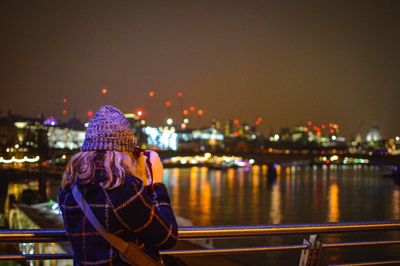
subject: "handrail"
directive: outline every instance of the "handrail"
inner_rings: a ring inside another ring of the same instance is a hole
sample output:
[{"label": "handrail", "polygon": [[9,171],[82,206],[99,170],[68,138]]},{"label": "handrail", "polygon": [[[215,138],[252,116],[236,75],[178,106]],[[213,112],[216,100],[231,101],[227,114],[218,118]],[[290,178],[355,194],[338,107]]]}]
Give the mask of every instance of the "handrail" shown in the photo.
[{"label": "handrail", "polygon": [[[310,224],[293,224],[237,226],[215,226],[193,227],[186,227],[180,228],[178,234],[180,239],[219,238],[257,237],[276,235],[291,235],[314,234],[342,233],[347,232],[366,232],[388,230],[400,230],[400,221],[375,221],[373,222],[344,222],[332,223]],[[38,229],[31,230],[0,230],[0,243],[7,243],[11,242],[18,243],[26,242],[28,239],[31,243],[35,242],[68,241],[65,231],[58,229],[46,229],[48,230]]]},{"label": "handrail", "polygon": [[310,224],[290,224],[241,226],[226,226],[204,227],[190,227],[182,228],[179,232],[179,237],[183,239],[200,238],[213,238],[246,237],[266,236],[277,235],[290,235],[313,234],[317,233],[322,234],[333,233],[377,231],[388,230],[400,230],[400,221],[376,221],[374,222],[342,222],[332,223]]},{"label": "handrail", "polygon": [[[192,239],[221,238],[242,238],[283,235],[310,235],[309,240],[304,240],[303,244],[290,244],[282,246],[270,246],[227,248],[194,249],[190,250],[168,250],[159,252],[162,254],[185,256],[204,255],[217,255],[269,251],[278,251],[298,250],[302,252],[300,260],[300,265],[317,265],[310,262],[317,263],[319,251],[324,248],[340,248],[391,245],[400,245],[400,240],[382,240],[358,242],[340,242],[322,243],[317,240],[317,234],[345,233],[358,232],[387,231],[393,231],[400,230],[400,221],[376,221],[374,222],[348,222],[309,224],[262,225],[240,226],[217,226],[195,227],[184,227],[179,230],[179,240]],[[69,242],[65,231],[57,229],[44,230],[40,229],[31,230],[0,230],[0,243],[25,243],[48,242]],[[59,253],[57,254],[14,254],[0,255],[0,261],[9,260],[14,260],[19,261],[26,260],[70,259],[74,256],[69,253]],[[353,264],[356,265],[375,265],[373,261],[365,264]]]}]

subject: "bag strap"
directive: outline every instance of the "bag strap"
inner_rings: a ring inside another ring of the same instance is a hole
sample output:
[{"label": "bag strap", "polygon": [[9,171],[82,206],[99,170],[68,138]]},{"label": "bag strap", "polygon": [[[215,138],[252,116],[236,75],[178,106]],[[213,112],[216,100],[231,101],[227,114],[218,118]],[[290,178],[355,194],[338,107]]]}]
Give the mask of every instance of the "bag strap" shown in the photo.
[{"label": "bag strap", "polygon": [[[72,191],[72,193],[78,205],[81,209],[84,215],[85,215],[92,225],[98,232],[101,236],[120,252],[123,253],[125,252],[129,245],[128,242],[125,241],[119,237],[107,231],[97,219],[86,201],[82,196],[82,195],[76,185],[74,185]],[[131,245],[133,244],[132,242]]]}]

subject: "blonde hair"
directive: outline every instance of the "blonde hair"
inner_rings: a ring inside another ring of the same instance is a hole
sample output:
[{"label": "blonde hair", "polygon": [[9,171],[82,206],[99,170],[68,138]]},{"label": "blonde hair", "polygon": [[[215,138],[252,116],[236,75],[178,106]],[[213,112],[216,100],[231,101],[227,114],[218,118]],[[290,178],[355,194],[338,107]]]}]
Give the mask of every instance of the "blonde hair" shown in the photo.
[{"label": "blonde hair", "polygon": [[105,182],[100,182],[100,186],[105,189],[112,189],[118,187],[124,183],[126,175],[135,175],[136,161],[127,152],[109,151],[101,151],[100,153],[97,151],[82,151],[75,154],[70,158],[62,177],[62,186],[63,190],[68,184],[73,184],[79,180],[80,183],[86,184],[91,182],[95,178],[96,160],[102,163],[102,167],[107,178]]}]

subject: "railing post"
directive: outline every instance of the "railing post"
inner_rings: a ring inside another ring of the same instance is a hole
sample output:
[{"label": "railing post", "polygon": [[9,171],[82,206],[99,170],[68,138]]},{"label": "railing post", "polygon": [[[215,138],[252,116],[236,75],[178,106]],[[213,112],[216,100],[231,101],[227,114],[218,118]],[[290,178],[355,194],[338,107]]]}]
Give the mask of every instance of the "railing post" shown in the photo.
[{"label": "railing post", "polygon": [[308,249],[306,249],[302,250],[300,259],[299,264],[299,266],[317,266],[319,261],[319,257],[321,252],[321,243],[318,239],[318,235],[314,234],[315,235],[310,235],[309,240],[305,239],[303,240],[303,244],[307,244],[308,245]]}]

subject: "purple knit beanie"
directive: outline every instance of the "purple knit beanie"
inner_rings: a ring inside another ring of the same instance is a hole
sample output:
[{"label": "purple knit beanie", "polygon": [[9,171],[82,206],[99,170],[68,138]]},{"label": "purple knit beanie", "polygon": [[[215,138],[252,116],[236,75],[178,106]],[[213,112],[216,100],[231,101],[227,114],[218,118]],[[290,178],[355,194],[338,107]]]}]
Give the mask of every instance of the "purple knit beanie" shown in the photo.
[{"label": "purple knit beanie", "polygon": [[87,151],[106,150],[123,152],[124,151],[134,151],[134,134],[131,126],[120,110],[112,106],[109,105],[101,107],[90,121],[88,126],[83,144],[80,151]]}]

